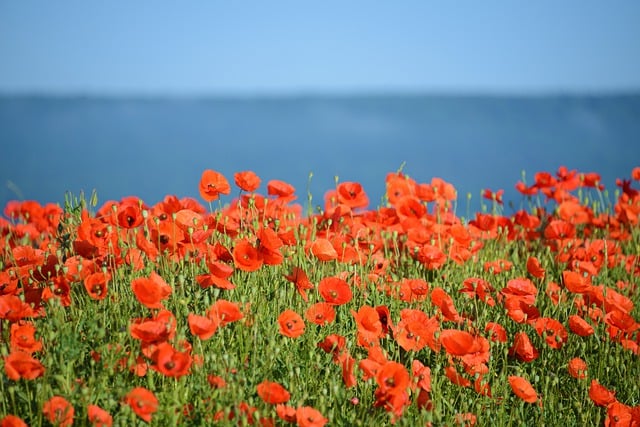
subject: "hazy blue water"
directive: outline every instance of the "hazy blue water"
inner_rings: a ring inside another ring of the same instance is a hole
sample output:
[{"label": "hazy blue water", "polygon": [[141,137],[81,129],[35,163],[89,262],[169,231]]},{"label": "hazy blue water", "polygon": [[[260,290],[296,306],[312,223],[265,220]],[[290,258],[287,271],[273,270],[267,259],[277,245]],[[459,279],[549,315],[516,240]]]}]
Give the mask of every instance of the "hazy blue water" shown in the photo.
[{"label": "hazy blue water", "polygon": [[[482,188],[502,189],[518,204],[521,199],[512,189],[525,169],[530,182],[539,170],[555,172],[560,165],[586,172],[599,171],[607,188],[613,191],[616,177],[627,177],[634,166],[640,165],[640,95],[621,96],[493,97],[453,96],[411,96],[161,99],[0,97],[0,205],[20,196],[42,202],[62,202],[66,190],[76,194],[97,189],[100,202],[135,194],[152,205],[168,194],[198,197],[197,188],[201,172],[208,167],[224,173],[231,182],[235,171],[252,169],[263,178],[262,192],[266,192],[266,180],[281,179],[294,185],[303,205],[309,188],[317,205],[327,189],[334,187],[335,175],[342,181],[360,181],[369,195],[372,207],[378,206],[384,191],[384,177],[405,163],[404,171],[422,183],[436,176],[453,183],[459,192],[459,215],[466,214],[466,193],[472,193],[473,210],[477,208]],[[314,175],[308,188],[309,173]]]}]

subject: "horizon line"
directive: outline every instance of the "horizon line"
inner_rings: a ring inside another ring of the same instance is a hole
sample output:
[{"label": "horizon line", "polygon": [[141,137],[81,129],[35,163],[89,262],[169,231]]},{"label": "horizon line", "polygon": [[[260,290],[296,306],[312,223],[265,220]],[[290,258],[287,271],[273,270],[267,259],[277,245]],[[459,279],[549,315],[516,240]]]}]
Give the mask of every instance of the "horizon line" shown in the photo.
[{"label": "horizon line", "polygon": [[96,90],[10,90],[0,89],[0,98],[34,98],[117,99],[176,99],[189,100],[223,98],[242,99],[268,99],[325,98],[420,97],[474,97],[519,98],[582,97],[607,97],[640,96],[640,87],[636,88],[568,89],[531,90],[439,89],[418,88],[414,89],[381,89],[377,88],[344,90],[235,90],[219,91],[120,91]]}]

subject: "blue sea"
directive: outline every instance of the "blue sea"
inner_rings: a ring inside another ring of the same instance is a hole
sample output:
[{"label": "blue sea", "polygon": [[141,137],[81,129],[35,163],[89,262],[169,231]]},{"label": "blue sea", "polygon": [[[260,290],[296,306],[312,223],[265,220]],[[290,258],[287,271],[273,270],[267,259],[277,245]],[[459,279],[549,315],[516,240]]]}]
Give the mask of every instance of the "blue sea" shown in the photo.
[{"label": "blue sea", "polygon": [[530,184],[537,171],[555,172],[561,165],[582,172],[598,172],[611,194],[615,189],[615,179],[629,177],[632,168],[640,165],[640,95],[477,96],[425,95],[206,97],[179,98],[165,97],[0,96],[0,205],[12,199],[33,199],[43,203],[62,203],[66,192],[75,195],[97,191],[99,203],[134,195],[153,205],[167,195],[198,198],[198,183],[203,169],[220,170],[232,183],[234,171],[253,170],[264,180],[260,191],[266,194],[266,182],[277,178],[295,186],[301,205],[322,206],[324,193],[335,186],[336,180],[361,182],[374,208],[381,205],[387,173],[401,170],[419,182],[429,182],[437,176],[453,184],[458,191],[457,213],[463,217],[480,209],[482,189],[505,189],[505,212],[522,207],[523,199],[513,187],[522,177]]}]

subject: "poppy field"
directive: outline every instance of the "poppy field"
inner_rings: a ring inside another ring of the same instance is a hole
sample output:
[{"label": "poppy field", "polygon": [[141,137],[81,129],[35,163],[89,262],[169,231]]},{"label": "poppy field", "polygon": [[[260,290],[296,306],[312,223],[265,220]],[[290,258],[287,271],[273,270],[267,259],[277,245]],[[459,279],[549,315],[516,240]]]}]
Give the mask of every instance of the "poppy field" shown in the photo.
[{"label": "poppy field", "polygon": [[200,200],[169,195],[153,206],[134,196],[98,204],[96,197],[67,195],[64,206],[27,201],[9,201],[0,220],[0,426],[256,425],[331,426],[640,425],[640,313],[638,309],[640,268],[640,167],[622,172],[614,188],[605,189],[598,174],[560,167],[556,172],[536,172],[532,183],[516,182],[522,200],[504,206],[501,191],[483,190],[482,210],[465,219],[456,214],[460,201],[453,185],[438,177],[421,184],[400,170],[385,175],[386,196],[380,207],[372,207],[365,189],[357,182],[337,182],[314,210],[311,194],[304,203],[291,185],[276,178],[265,183],[252,171],[237,172],[232,180],[213,170],[204,171],[198,184]]}]

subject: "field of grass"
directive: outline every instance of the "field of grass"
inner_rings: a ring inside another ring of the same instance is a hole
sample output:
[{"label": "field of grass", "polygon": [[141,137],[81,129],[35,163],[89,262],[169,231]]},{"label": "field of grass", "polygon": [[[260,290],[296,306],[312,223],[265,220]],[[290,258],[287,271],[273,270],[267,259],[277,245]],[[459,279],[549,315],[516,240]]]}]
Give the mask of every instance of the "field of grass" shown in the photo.
[{"label": "field of grass", "polygon": [[640,425],[640,326],[639,320],[640,234],[640,168],[621,173],[616,190],[602,188],[598,175],[563,168],[554,173],[536,172],[534,182],[516,184],[523,197],[519,207],[503,206],[500,191],[485,190],[483,210],[466,219],[456,215],[456,188],[440,178],[421,184],[400,171],[386,175],[386,204],[372,209],[365,191],[358,183],[342,182],[326,194],[322,208],[304,210],[293,186],[275,179],[264,184],[252,171],[236,173],[233,184],[214,170],[205,171],[199,184],[202,201],[171,196],[151,207],[135,197],[103,203],[69,195],[63,207],[28,201],[10,202],[0,220],[0,426],[81,425],[107,426],[234,425],[361,426]]}]

